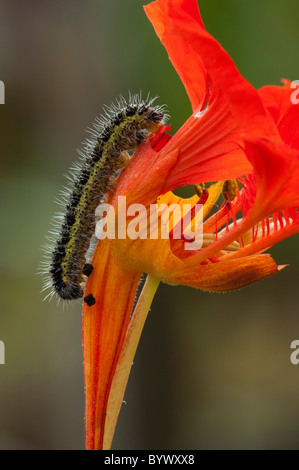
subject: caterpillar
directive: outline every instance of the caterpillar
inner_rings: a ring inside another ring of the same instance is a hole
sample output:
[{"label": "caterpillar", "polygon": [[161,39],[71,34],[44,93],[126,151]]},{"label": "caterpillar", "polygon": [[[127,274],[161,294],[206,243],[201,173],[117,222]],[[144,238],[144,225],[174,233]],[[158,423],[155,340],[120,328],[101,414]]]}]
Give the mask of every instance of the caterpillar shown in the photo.
[{"label": "caterpillar", "polygon": [[[63,199],[60,203],[65,205],[65,213],[56,217],[61,224],[52,235],[57,238],[47,237],[52,243],[51,255],[46,263],[42,273],[47,275],[48,279],[43,290],[50,288],[51,290],[47,297],[56,294],[60,299],[71,300],[83,297],[84,287],[84,281],[91,273],[93,268],[91,264],[86,262],[86,254],[90,246],[91,240],[94,234],[96,221],[95,212],[96,208],[104,199],[111,188],[111,181],[127,164],[130,158],[129,152],[133,152],[149,133],[155,133],[163,122],[164,118],[164,107],[153,106],[153,100],[148,99],[144,101],[137,95],[127,102],[121,97],[117,104],[110,107],[104,107],[104,115],[97,119],[93,126],[89,131],[91,138],[86,141],[84,151],[79,151],[81,163],[74,166],[68,176],[71,185],[62,192]],[[95,301],[90,298],[85,301],[92,306]],[[49,252],[49,244],[44,251]]]}]

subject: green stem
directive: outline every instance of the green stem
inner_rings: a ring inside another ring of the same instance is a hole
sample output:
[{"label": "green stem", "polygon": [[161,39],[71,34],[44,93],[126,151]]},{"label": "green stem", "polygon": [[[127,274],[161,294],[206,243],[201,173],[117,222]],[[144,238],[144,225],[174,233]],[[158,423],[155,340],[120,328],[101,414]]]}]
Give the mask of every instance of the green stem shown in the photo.
[{"label": "green stem", "polygon": [[148,275],[145,283],[140,295],[128,328],[121,353],[116,368],[111,385],[107,407],[107,411],[104,435],[103,449],[110,449],[118,417],[133,361],[141,335],[150,307],[160,281],[150,275]]}]

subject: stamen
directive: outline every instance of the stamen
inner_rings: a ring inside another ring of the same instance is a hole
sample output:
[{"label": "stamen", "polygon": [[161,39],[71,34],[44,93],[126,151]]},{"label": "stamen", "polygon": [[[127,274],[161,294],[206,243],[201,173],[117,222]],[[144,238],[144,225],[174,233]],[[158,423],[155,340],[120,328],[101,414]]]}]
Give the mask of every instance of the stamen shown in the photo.
[{"label": "stamen", "polygon": [[[203,217],[203,209],[201,208],[198,214],[198,206],[200,205],[204,206],[207,201],[209,197],[209,192],[204,187],[204,183],[195,186],[198,188],[198,193],[195,188],[196,193],[199,197],[199,199],[195,205],[191,209],[188,213],[184,214],[179,223],[181,231],[181,237],[175,240],[173,237],[175,226],[170,230],[169,235],[171,246],[171,251],[177,255],[178,251],[183,251],[184,256],[192,254],[184,249],[183,250],[182,240],[185,243],[191,242],[194,243],[194,230],[196,230],[196,226],[191,229],[192,225],[196,220],[196,216],[200,214],[201,221]],[[189,234],[190,230],[192,234],[192,238]],[[200,249],[201,245],[197,248]],[[199,223],[199,221],[196,222]]]},{"label": "stamen", "polygon": [[266,220],[267,230],[267,236],[271,235],[270,234],[271,229],[270,228],[270,221],[268,216]]},{"label": "stamen", "polygon": [[195,191],[195,192],[199,198],[201,198],[203,194],[205,188],[205,184],[203,183],[199,183],[201,184],[196,184],[193,186]]},{"label": "stamen", "polygon": [[280,228],[283,228],[284,226],[284,221],[280,212],[276,215],[278,215],[278,219],[280,226]]},{"label": "stamen", "polygon": [[290,224],[290,220],[289,216],[288,211],[284,210],[286,211],[282,211],[284,219],[286,223],[286,225],[289,225]]},{"label": "stamen", "polygon": [[[265,239],[269,237],[274,233],[288,225],[287,221],[279,214],[279,215],[274,214],[274,215],[263,220],[254,226],[242,235],[243,247],[256,243],[261,239]],[[277,221],[279,221],[279,226],[277,222]]]},{"label": "stamen", "polygon": [[[202,248],[205,248],[209,246],[214,242],[218,239],[217,238],[216,234],[210,233],[204,233],[203,235],[203,239]],[[240,245],[238,241],[234,241],[225,247],[223,251],[225,252],[230,251],[238,251],[238,250],[240,247]]]},{"label": "stamen", "polygon": [[207,201],[209,197],[209,193],[207,189],[203,189],[202,195],[201,196],[198,202],[197,203],[197,204],[201,204],[204,205]]},{"label": "stamen", "polygon": [[[214,214],[208,219],[204,222],[204,226],[203,228],[204,232],[218,232],[224,225],[227,226],[228,220],[228,216],[232,216],[234,222],[232,227],[236,226],[239,222],[236,218],[236,214],[241,210],[241,198],[236,198],[233,204],[227,202],[222,205],[217,213]],[[231,224],[228,227],[230,230]]]},{"label": "stamen", "polygon": [[227,180],[224,182],[222,192],[224,200],[230,202],[234,200],[237,194],[238,190],[238,184],[236,179],[232,179],[234,180]]},{"label": "stamen", "polygon": [[253,242],[255,242],[257,238],[259,233],[260,233],[259,226],[259,224],[256,225],[252,227],[253,233]]},{"label": "stamen", "polygon": [[273,216],[274,228],[274,230],[277,231],[278,227],[277,219],[277,215],[275,213]]},{"label": "stamen", "polygon": [[293,221],[294,223],[298,217],[298,216],[297,212],[295,208],[291,208],[287,210],[289,211],[288,212],[290,216]]}]

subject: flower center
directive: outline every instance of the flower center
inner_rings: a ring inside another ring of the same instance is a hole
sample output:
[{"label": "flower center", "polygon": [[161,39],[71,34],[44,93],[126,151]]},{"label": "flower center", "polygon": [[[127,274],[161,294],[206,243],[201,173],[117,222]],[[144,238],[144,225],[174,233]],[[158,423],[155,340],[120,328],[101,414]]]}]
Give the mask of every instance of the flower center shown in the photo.
[{"label": "flower center", "polygon": [[[204,183],[194,185],[194,190],[198,199],[194,201],[190,211],[187,215],[191,218],[191,222],[186,230],[184,220],[180,220],[181,238],[174,240],[170,232],[170,241],[172,252],[178,257],[182,259],[192,256],[196,250],[198,252],[207,248],[217,241],[229,229],[231,220],[236,224],[235,210],[239,211],[240,199],[238,184],[237,180],[233,179],[211,185],[207,190]],[[224,249],[219,250],[212,258],[212,262],[219,261],[219,257],[230,252],[235,252],[240,248],[240,244],[238,240],[233,240],[227,244]],[[212,215],[211,213],[217,205],[218,200],[222,193],[223,201],[218,210]],[[199,215],[196,208],[202,206]],[[201,233],[200,237],[196,231]]]}]

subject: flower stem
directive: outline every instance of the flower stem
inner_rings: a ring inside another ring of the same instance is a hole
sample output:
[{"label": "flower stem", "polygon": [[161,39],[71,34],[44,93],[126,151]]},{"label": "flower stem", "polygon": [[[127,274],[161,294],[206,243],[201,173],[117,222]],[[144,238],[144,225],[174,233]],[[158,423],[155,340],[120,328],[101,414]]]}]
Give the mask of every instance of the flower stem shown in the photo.
[{"label": "flower stem", "polygon": [[154,296],[157,290],[160,281],[150,275],[148,275],[145,283],[140,295],[130,322],[126,335],[123,346],[113,378],[108,399],[106,420],[105,425],[103,447],[104,450],[109,450],[111,445],[118,417],[133,361],[141,335],[150,307]]}]

